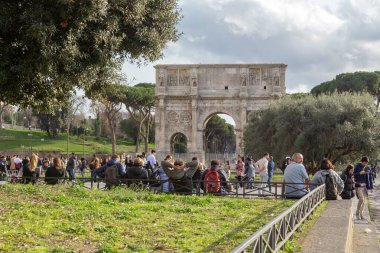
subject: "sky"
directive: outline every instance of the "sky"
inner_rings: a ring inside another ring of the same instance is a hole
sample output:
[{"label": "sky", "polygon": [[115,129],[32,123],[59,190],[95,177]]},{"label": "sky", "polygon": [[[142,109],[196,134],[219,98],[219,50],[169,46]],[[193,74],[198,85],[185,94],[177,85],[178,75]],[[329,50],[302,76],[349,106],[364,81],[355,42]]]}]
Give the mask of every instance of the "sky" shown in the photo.
[{"label": "sky", "polygon": [[153,66],[159,64],[198,64],[283,63],[288,65],[286,73],[286,81],[287,93],[302,92],[308,92],[315,86],[322,82],[334,79],[336,75],[347,72],[380,70],[380,0],[203,0],[183,0],[178,3],[182,11],[183,18],[178,25],[178,30],[183,34],[177,42],[168,44],[161,60],[138,67],[132,64],[124,63],[123,70],[131,85],[143,82],[155,83],[155,74]]}]

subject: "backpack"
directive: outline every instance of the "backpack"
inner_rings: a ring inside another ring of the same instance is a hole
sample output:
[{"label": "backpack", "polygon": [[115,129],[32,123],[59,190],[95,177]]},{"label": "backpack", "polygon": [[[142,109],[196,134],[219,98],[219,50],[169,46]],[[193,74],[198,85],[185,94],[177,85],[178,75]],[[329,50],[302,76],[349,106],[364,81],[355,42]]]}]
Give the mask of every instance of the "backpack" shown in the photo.
[{"label": "backpack", "polygon": [[118,168],[115,163],[112,165],[106,168],[105,173],[105,178],[106,188],[110,189],[113,185],[114,186],[120,185],[120,177],[119,173]]},{"label": "backpack", "polygon": [[145,166],[145,169],[148,171],[152,171],[152,167],[149,161],[148,161]]},{"label": "backpack", "polygon": [[208,168],[204,178],[204,189],[206,193],[216,193],[220,192],[220,181],[219,168],[214,169],[216,170],[211,170],[211,168]]},{"label": "backpack", "polygon": [[157,169],[156,169],[152,172],[150,172],[148,177],[149,181],[149,185],[153,187],[159,187],[161,184],[161,179],[159,174],[159,170]]},{"label": "backpack", "polygon": [[325,194],[326,200],[337,200],[338,193],[337,186],[334,180],[330,174],[328,174],[326,175],[325,186]]}]

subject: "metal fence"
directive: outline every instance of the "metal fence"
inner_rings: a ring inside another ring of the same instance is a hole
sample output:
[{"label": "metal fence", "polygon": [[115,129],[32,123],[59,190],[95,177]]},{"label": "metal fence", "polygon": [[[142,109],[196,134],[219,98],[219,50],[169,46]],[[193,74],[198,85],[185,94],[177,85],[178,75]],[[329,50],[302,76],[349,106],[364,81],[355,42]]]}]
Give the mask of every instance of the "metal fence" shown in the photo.
[{"label": "metal fence", "polygon": [[[279,182],[272,182],[269,184],[264,184],[258,181],[240,181],[235,180],[231,181],[220,182],[220,192],[212,194],[217,195],[248,198],[254,197],[285,198],[285,185],[293,190],[291,192],[287,192],[288,194],[297,193],[297,191],[306,191],[306,184],[299,184]],[[199,196],[209,194],[211,194],[204,191],[204,185],[205,181],[188,179],[176,180],[168,179],[164,180],[150,179],[120,179],[117,184],[122,187],[137,187],[141,190],[146,190],[158,193],[162,192],[178,194],[195,195]],[[107,182],[105,178],[77,177],[74,179],[67,177],[60,178],[32,177],[18,176],[16,172],[1,176],[0,179],[13,183],[23,183],[46,184],[45,179],[50,179],[57,184],[77,185],[89,189],[106,189]]]},{"label": "metal fence", "polygon": [[246,252],[265,253],[276,252],[284,247],[285,244],[299,228],[301,225],[315,209],[318,205],[322,203],[325,198],[325,185],[321,185],[315,189],[298,201],[291,207],[254,234],[232,251],[234,253]]}]

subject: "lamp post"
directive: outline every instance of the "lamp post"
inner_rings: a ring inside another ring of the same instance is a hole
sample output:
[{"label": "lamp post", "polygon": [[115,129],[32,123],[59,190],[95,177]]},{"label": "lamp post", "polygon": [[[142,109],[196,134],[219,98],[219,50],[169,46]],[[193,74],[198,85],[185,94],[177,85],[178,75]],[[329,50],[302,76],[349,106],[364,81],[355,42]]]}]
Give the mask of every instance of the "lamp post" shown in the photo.
[{"label": "lamp post", "polygon": [[24,116],[25,121],[27,118],[29,133],[28,132],[29,142],[29,156],[33,155],[32,154],[32,137],[33,135],[31,131],[31,127],[29,118],[25,117]]},{"label": "lamp post", "polygon": [[85,143],[85,139],[87,128],[84,129],[83,140],[83,156],[82,156],[84,159],[84,151]]},{"label": "lamp post", "polygon": [[41,145],[42,143],[40,151],[42,151],[44,148],[43,144],[44,140],[44,138],[41,138]]},{"label": "lamp post", "polygon": [[29,125],[29,135],[28,133],[29,139],[30,153],[30,158],[32,154],[32,138],[33,134],[31,132],[31,128]]},{"label": "lamp post", "polygon": [[67,130],[67,160],[69,157],[69,137],[70,123],[68,123]]}]

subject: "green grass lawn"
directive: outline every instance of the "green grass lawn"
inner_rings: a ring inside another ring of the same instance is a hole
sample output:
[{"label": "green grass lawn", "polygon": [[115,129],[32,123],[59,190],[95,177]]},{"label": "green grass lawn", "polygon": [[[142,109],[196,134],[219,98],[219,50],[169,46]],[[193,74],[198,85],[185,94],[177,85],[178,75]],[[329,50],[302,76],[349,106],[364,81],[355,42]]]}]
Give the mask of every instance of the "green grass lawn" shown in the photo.
[{"label": "green grass lawn", "polygon": [[[22,130],[0,129],[0,151],[28,151],[31,143],[32,150],[36,152],[47,151],[56,151],[66,153],[67,149],[67,134],[61,134],[56,138],[52,139],[48,137],[46,132],[40,131],[31,131],[32,136],[28,136],[30,130]],[[96,138],[92,136],[86,136],[84,139],[76,136],[70,136],[69,141],[69,152],[90,154],[94,153],[107,154],[111,154],[111,140],[106,138]],[[135,152],[135,147],[131,141],[117,140],[117,153],[130,152]],[[154,147],[154,144],[150,144],[150,149]]]},{"label": "green grass lawn", "polygon": [[56,186],[7,184],[0,187],[0,195],[3,196],[0,201],[0,252],[147,252],[151,251],[190,252],[228,252],[246,239],[260,228],[294,203],[290,200],[278,200],[257,198],[252,199],[206,196],[201,197],[157,194],[145,192],[136,192],[120,188],[109,191],[92,190],[64,185]]}]

